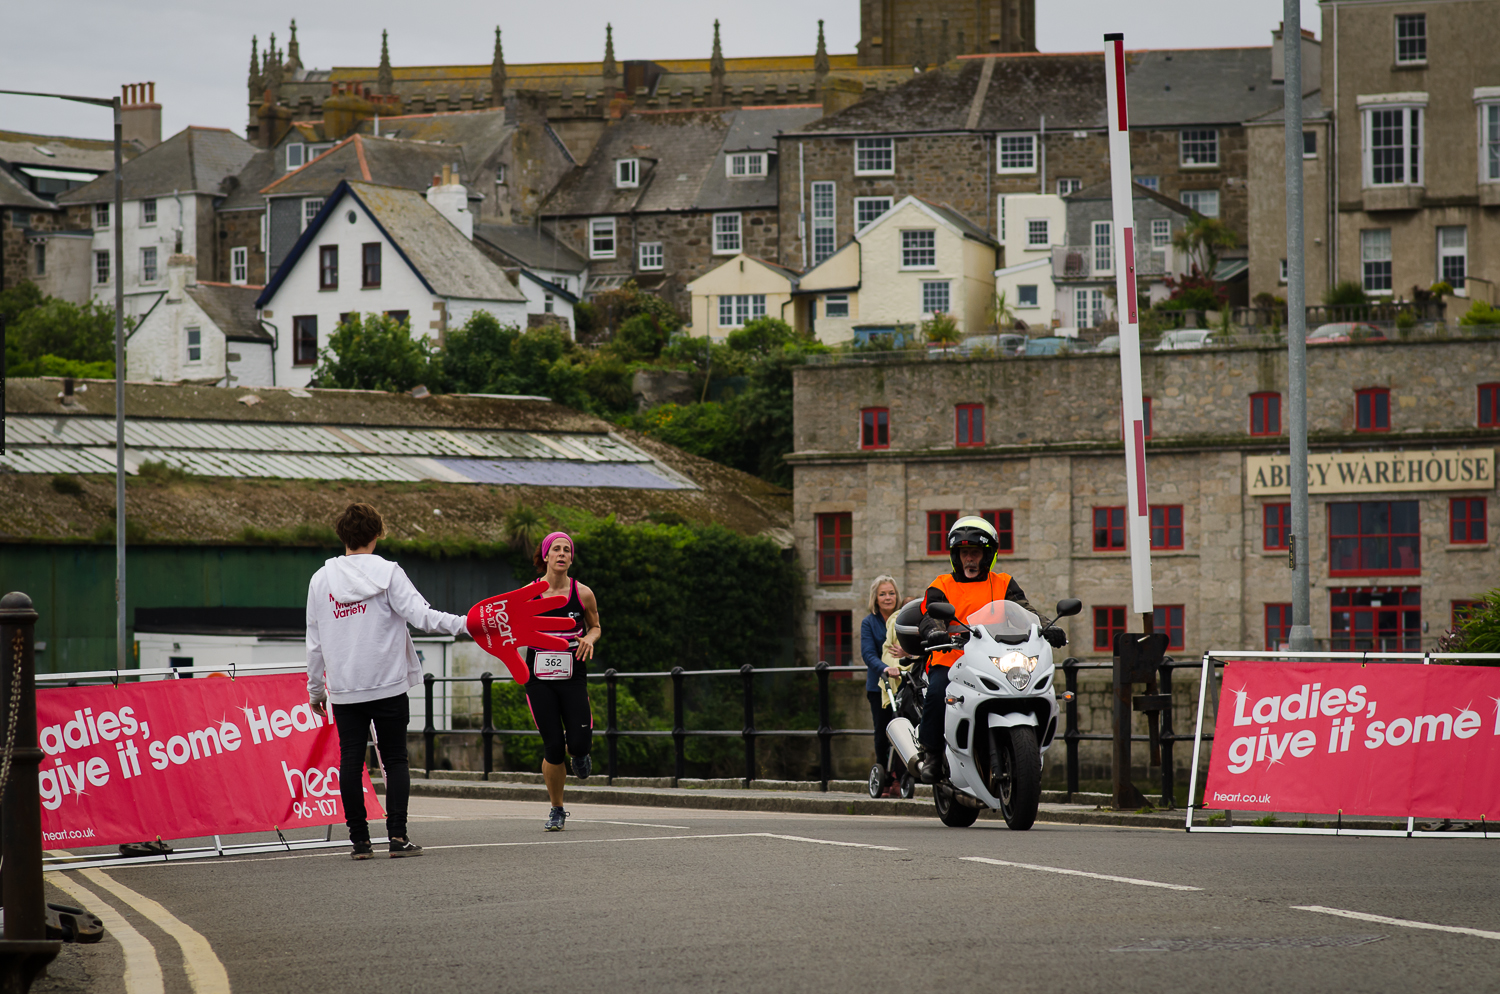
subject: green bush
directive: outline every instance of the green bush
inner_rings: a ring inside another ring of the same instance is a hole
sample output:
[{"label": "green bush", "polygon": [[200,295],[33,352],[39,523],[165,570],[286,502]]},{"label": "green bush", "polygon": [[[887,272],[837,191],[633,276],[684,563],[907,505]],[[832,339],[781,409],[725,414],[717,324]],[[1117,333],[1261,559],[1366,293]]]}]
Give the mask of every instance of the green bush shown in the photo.
[{"label": "green bush", "polygon": [[667,403],[636,414],[628,421],[629,427],[696,455],[732,466],[742,465],[744,448],[740,425],[728,406],[715,402],[682,405]]},{"label": "green bush", "polygon": [[780,351],[797,340],[797,335],[793,328],[784,321],[774,317],[765,316],[747,322],[743,327],[730,332],[726,338],[726,344],[731,351],[764,358]]},{"label": "green bush", "polygon": [[1343,307],[1364,305],[1368,303],[1368,298],[1364,291],[1361,282],[1353,280],[1349,280],[1336,283],[1325,292],[1323,300],[1325,305],[1333,307],[1343,306]]},{"label": "green bush", "polygon": [[1455,651],[1475,653],[1500,653],[1500,588],[1495,588],[1486,593],[1477,605],[1469,610],[1467,617],[1456,627],[1462,643]]},{"label": "green bush", "polygon": [[957,320],[952,314],[935,314],[923,323],[921,329],[923,339],[930,343],[949,343],[958,342],[960,335]]},{"label": "green bush", "polygon": [[114,354],[115,320],[113,310],[93,302],[80,305],[43,295],[33,282],[22,281],[19,285],[0,293],[0,320],[5,328],[6,376],[73,376],[79,378],[112,378],[115,374]]},{"label": "green bush", "polygon": [[408,321],[397,321],[389,316],[370,313],[361,317],[355,314],[335,328],[313,374],[313,382],[319,387],[378,390],[402,393],[420,384],[438,388],[443,378],[440,360],[425,337],[413,339]]},{"label": "green bush", "polygon": [[1459,324],[1466,326],[1493,326],[1500,325],[1500,308],[1496,308],[1481,300],[1476,299],[1472,303],[1468,311],[1460,317]]}]

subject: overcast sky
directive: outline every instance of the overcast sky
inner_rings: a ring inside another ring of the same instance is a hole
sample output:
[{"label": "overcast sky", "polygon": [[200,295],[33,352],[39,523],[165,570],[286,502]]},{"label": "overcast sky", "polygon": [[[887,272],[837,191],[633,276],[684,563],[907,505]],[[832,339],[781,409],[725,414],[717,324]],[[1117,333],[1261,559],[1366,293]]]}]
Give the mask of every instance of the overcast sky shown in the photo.
[{"label": "overcast sky", "polygon": [[[126,82],[156,81],[165,138],[190,124],[225,127],[244,133],[250,36],[255,34],[264,48],[272,31],[284,47],[289,19],[296,17],[302,62],[310,68],[377,64],[382,26],[390,31],[393,65],[488,63],[496,21],[502,26],[508,63],[601,60],[606,20],[614,20],[616,57],[620,60],[705,57],[711,52],[713,18],[720,17],[725,57],[802,54],[814,51],[817,19],[823,18],[830,53],[852,53],[858,40],[858,0],[768,0],[720,5],[699,0],[656,0],[645,7],[623,6],[613,0],[554,0],[550,3],[462,0],[413,5],[409,0],[361,0],[357,5],[270,0],[249,4],[208,3],[203,0],[13,0],[7,3],[8,42],[0,66],[0,88],[110,97]],[[1269,45],[1271,30],[1281,21],[1283,5],[1275,0],[1142,0],[1130,6],[1115,0],[1037,0],[1038,48],[1044,52],[1099,50],[1105,32],[1124,31],[1129,48]],[[111,132],[109,111],[42,99],[0,96],[0,130],[107,138]],[[1303,25],[1321,34],[1317,0],[1300,0]]]}]

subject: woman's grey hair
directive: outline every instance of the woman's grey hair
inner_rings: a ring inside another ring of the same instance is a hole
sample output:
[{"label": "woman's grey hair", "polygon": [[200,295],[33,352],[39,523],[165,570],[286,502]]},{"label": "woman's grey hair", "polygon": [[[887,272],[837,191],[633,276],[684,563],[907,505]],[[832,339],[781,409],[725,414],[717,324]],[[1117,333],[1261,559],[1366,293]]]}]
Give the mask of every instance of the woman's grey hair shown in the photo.
[{"label": "woman's grey hair", "polygon": [[896,591],[898,609],[901,604],[899,584],[893,576],[886,574],[882,574],[873,579],[869,589],[868,606],[868,613],[879,616],[879,610],[877,600],[877,593],[882,584],[890,583]]}]

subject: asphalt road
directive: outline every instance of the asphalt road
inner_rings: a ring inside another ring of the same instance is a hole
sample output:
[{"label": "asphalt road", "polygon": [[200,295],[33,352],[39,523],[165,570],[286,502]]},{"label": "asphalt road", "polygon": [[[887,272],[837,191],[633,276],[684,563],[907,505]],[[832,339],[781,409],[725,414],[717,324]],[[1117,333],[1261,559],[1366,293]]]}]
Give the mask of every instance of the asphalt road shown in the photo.
[{"label": "asphalt road", "polygon": [[[1493,991],[1500,964],[1500,840],[1199,835],[1175,831],[1046,825],[1018,834],[992,822],[957,831],[930,820],[572,805],[566,832],[542,833],[545,806],[519,802],[414,798],[412,836],[429,850],[420,859],[352,861],[343,849],[48,874],[49,885],[87,891],[111,928],[104,943],[69,949],[37,991],[202,994],[266,992],[680,992],[1088,991]],[[1402,920],[1403,924],[1302,909],[1310,907]],[[1420,927],[1416,924],[1479,930],[1481,935]]]}]

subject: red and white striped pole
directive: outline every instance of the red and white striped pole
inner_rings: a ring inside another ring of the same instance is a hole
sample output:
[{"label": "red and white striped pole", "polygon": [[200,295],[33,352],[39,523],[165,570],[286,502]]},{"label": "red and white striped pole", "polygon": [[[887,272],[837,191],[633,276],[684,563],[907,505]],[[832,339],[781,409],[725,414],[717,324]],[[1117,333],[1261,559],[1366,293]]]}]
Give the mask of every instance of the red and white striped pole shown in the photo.
[{"label": "red and white striped pole", "polygon": [[1127,529],[1135,613],[1141,614],[1150,632],[1154,609],[1151,578],[1149,514],[1145,458],[1145,426],[1142,395],[1131,171],[1126,88],[1126,68],[1123,34],[1115,33],[1104,35],[1111,182],[1116,282],[1117,323],[1119,328],[1123,418],[1127,487]]}]

